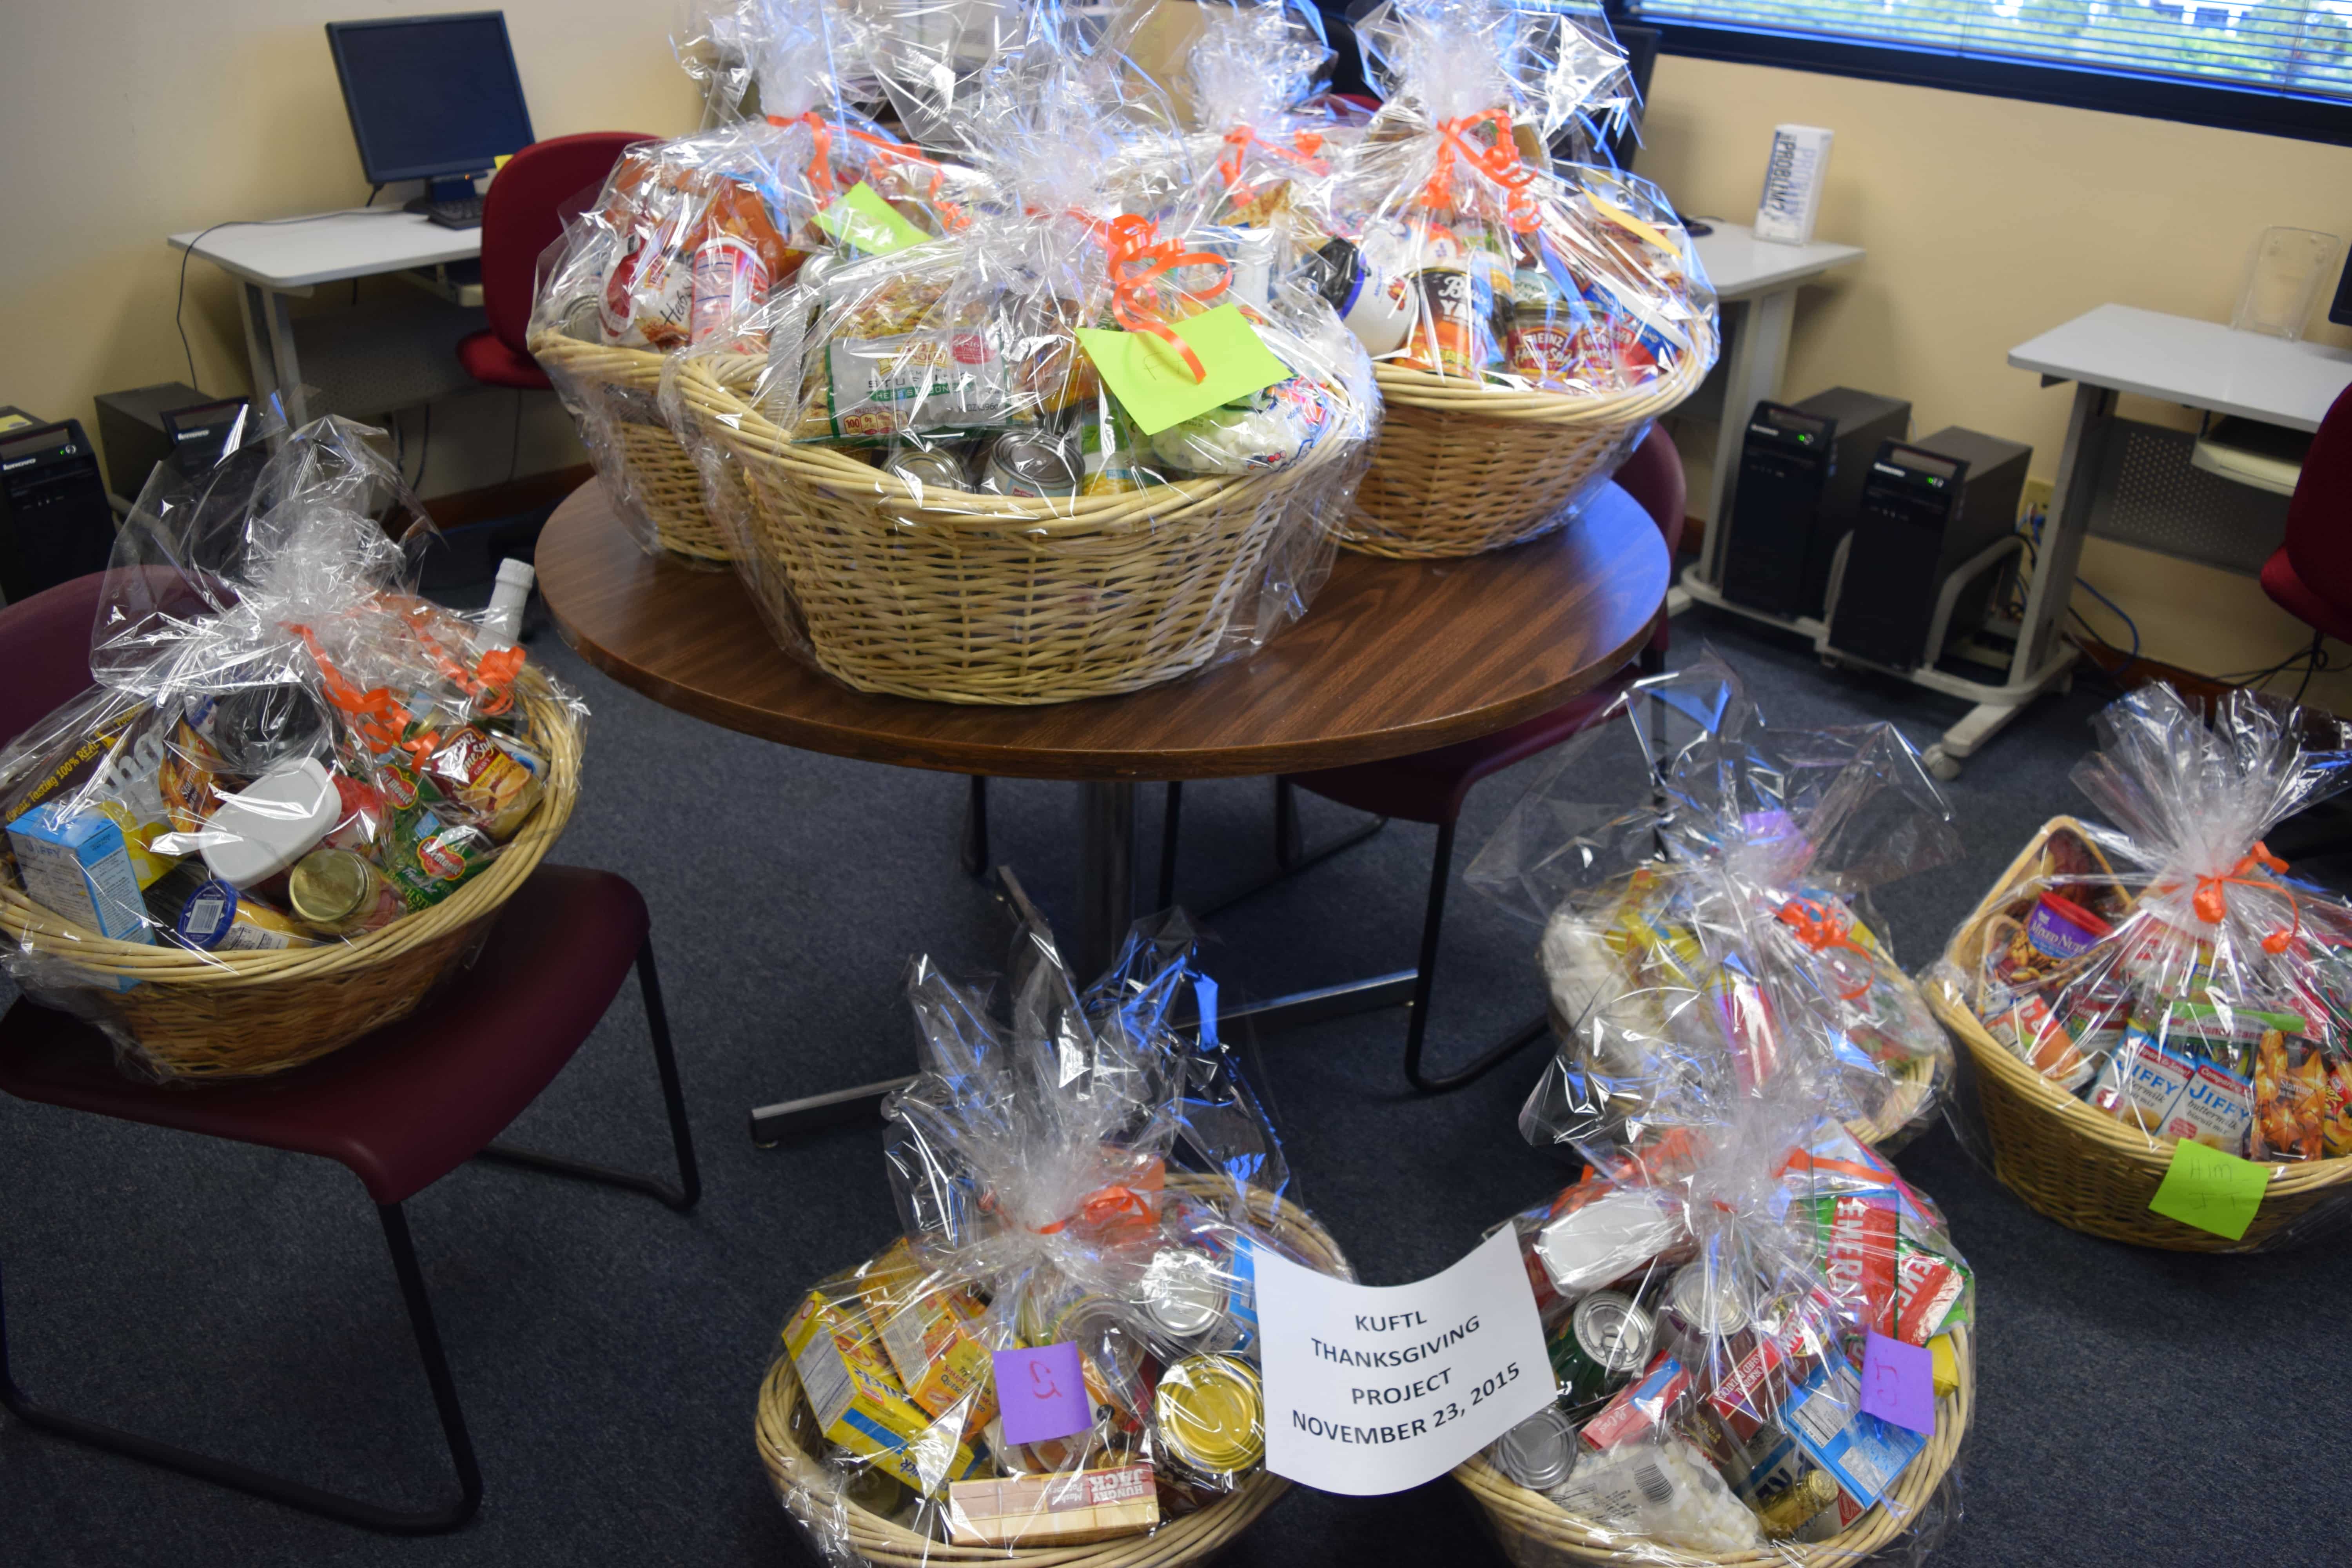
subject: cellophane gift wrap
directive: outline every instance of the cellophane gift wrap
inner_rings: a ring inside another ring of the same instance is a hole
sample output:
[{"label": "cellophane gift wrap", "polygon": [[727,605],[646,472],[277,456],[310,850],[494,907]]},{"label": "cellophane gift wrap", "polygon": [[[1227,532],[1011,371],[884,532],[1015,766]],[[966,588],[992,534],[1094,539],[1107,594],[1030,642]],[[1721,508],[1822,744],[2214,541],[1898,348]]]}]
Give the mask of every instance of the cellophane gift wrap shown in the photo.
[{"label": "cellophane gift wrap", "polygon": [[[2236,689],[2201,705],[2155,681],[2121,697],[2095,718],[2096,748],[2071,775],[2107,824],[2061,819],[2049,825],[1957,935],[1930,980],[1999,1044],[2116,1128],[2159,1152],[2187,1142],[2267,1165],[2270,1181],[2352,1155],[2352,904],[2297,876],[2263,841],[2281,821],[2352,784],[2352,733],[2334,716]],[[2259,1245],[2289,1245],[2341,1222],[2352,1200],[2333,1187],[2282,1227],[2265,1227]],[[1964,1114],[1955,1124],[1977,1148],[1982,1129]]]},{"label": "cellophane gift wrap", "polygon": [[1044,12],[943,112],[961,146],[992,181],[966,226],[942,237],[885,236],[869,253],[813,263],[730,338],[691,347],[664,380],[674,425],[699,429],[709,492],[748,495],[733,553],[782,642],[854,686],[959,702],[1036,702],[1130,689],[1255,647],[1302,613],[1330,567],[1335,518],[1363,471],[1378,403],[1364,353],[1318,294],[1254,262],[1247,230],[1209,223],[1179,229],[1126,207],[1114,174],[1143,139],[1181,161],[1168,110],[1105,37],[1081,48]]},{"label": "cellophane gift wrap", "polygon": [[440,606],[418,594],[420,556],[437,535],[394,464],[370,442],[383,433],[332,417],[233,447],[218,466],[189,481],[161,465],[119,532],[91,638],[91,686],[0,751],[1,876],[36,906],[6,962],[26,993],[108,1026],[132,1063],[170,1077],[173,1060],[147,1051],[123,1016],[142,967],[121,963],[125,943],[217,964],[234,956],[365,942],[449,898],[499,858],[541,809],[555,765],[574,788],[584,705],[530,660],[509,629]]},{"label": "cellophane gift wrap", "polygon": [[1169,193],[1169,210],[1179,226],[1213,225],[1246,229],[1255,236],[1243,262],[1287,273],[1300,259],[1293,207],[1309,215],[1325,209],[1344,147],[1361,135],[1361,115],[1341,117],[1319,88],[1333,58],[1319,11],[1307,0],[1211,0],[1193,8],[1199,20],[1182,65],[1190,89],[1184,166],[1190,182]]},{"label": "cellophane gift wrap", "polygon": [[[1047,1552],[1178,1530],[1149,1560],[1182,1562],[1225,1541],[1282,1489],[1262,1468],[1264,1434],[1253,1279],[1260,1248],[1348,1279],[1345,1260],[1289,1196],[1290,1177],[1274,1130],[1214,1031],[1214,987],[1192,966],[1192,937],[1178,914],[1139,923],[1109,971],[1081,991],[1033,911],[1017,937],[1008,984],[955,982],[925,958],[912,964],[907,986],[921,1035],[919,1074],[886,1103],[887,1164],[904,1235],[869,1260],[816,1283],[791,1315],[762,1404],[761,1443],[787,1507],[831,1562],[966,1562],[997,1549]],[[1206,1021],[1195,1036],[1175,1026],[1186,1002]]]},{"label": "cellophane gift wrap", "polygon": [[649,552],[677,542],[664,537],[656,514],[692,501],[698,477],[686,462],[675,485],[664,467],[631,457],[631,432],[661,433],[657,362],[693,344],[734,340],[745,318],[790,283],[810,257],[848,247],[875,234],[934,237],[964,223],[975,176],[887,133],[856,106],[881,97],[870,58],[873,24],[833,0],[750,0],[708,18],[678,48],[718,105],[740,105],[747,80],[764,111],[679,138],[639,143],[625,152],[594,199],[541,260],[530,342],[572,414],[620,514]]},{"label": "cellophane gift wrap", "polygon": [[1696,1078],[1668,1114],[1602,1126],[1575,1114],[1529,1132],[1570,1138],[1590,1164],[1577,1184],[1513,1220],[1545,1323],[1560,1396],[1458,1472],[1515,1562],[1918,1563],[1958,1519],[1957,1460],[1973,1405],[1974,1279],[1936,1205],[1820,1109],[1839,1089],[1801,1061],[1759,1084],[1722,1015],[1685,1012],[1673,1024]]},{"label": "cellophane gift wrap", "polygon": [[[1544,924],[1539,953],[1559,1045],[1523,1117],[1523,1128],[1575,1118],[1636,1124],[1672,1107],[1705,1073],[1678,1051],[1684,1014],[1720,1016],[1742,1077],[1756,1088],[1795,1068],[1832,1097],[1822,1105],[1875,1145],[1897,1143],[1930,1120],[1951,1074],[1951,1046],[1915,983],[1903,973],[1866,899],[1871,889],[1955,858],[1959,847],[1949,808],[1910,745],[1891,723],[1815,731],[1770,728],[1731,668],[1711,654],[1685,669],[1635,682],[1611,719],[1561,750],[1469,868],[1469,881]],[[1580,763],[1609,731],[1631,736],[1642,761],[1626,804],[1585,801]]]},{"label": "cellophane gift wrap", "polygon": [[1322,214],[1294,207],[1301,223],[1320,221],[1330,287],[1352,301],[1346,319],[1380,363],[1506,389],[1593,397],[1639,388],[1690,359],[1702,370],[1716,357],[1715,298],[1687,234],[1665,196],[1651,183],[1611,166],[1550,163],[1550,142],[1579,123],[1614,124],[1635,101],[1622,51],[1598,18],[1515,10],[1494,0],[1388,0],[1356,24],[1365,59],[1387,98],[1346,161]]}]

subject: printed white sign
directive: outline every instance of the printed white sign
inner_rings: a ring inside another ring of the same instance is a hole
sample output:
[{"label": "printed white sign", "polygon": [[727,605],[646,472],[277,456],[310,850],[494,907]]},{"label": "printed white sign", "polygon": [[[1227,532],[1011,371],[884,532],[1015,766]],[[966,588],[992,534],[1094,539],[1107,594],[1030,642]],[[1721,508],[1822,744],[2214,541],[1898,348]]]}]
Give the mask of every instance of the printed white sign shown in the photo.
[{"label": "printed white sign", "polygon": [[1296,1482],[1349,1496],[1401,1491],[1442,1476],[1557,1397],[1539,1318],[1516,1237],[1507,1226],[1444,1273],[1404,1287],[1367,1287],[1320,1275],[1259,1247],[1255,1256],[1268,1468]]}]

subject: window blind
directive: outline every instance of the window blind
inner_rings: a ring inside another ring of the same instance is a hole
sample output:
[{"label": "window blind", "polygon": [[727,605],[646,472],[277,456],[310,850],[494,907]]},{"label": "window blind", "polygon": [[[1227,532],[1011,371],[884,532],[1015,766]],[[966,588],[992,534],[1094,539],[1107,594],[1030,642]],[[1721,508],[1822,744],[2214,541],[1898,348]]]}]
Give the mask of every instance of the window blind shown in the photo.
[{"label": "window blind", "polygon": [[2352,0],[2299,0],[2286,4],[2221,0],[1630,0],[1629,11],[1637,20],[1766,32],[1995,61],[2011,60],[2114,75],[2196,83],[2339,103],[2352,102]]}]

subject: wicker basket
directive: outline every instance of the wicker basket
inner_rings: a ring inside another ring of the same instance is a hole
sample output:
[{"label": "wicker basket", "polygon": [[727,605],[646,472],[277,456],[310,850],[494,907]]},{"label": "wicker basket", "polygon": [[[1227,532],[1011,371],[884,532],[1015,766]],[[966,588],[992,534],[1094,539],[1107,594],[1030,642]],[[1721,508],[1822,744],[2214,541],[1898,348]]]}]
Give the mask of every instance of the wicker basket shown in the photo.
[{"label": "wicker basket", "polygon": [[1344,466],[1352,456],[1345,441],[1320,441],[1292,466],[1243,476],[1184,479],[1126,493],[1045,500],[956,491],[950,505],[924,505],[899,477],[824,445],[799,444],[712,373],[707,362],[688,360],[677,378],[688,407],[737,460],[749,484],[752,541],[764,569],[748,573],[775,622],[803,625],[817,664],[855,689],[961,704],[1044,704],[1120,693],[1174,679],[1202,667],[1216,653],[1237,610],[1255,596],[1254,573],[1286,516],[1286,500],[1299,485]]},{"label": "wicker basket", "polygon": [[[2173,1139],[2155,1140],[2101,1113],[2050,1080],[1995,1038],[1969,1008],[1931,985],[1929,1000],[1939,1019],[1968,1052],[1998,1177],[2036,1212],[2080,1232],[2172,1251],[2242,1252],[2261,1249],[2331,1204],[2352,1207],[2352,1158],[2271,1163],[2271,1181],[2243,1239],[2234,1240],[2181,1224],[2148,1208],[2172,1157]],[[1979,973],[1986,925],[2038,866],[2045,840],[2061,827],[2084,831],[2078,820],[2060,816],[2043,826],[1961,927],[1945,956],[1963,975]]]},{"label": "wicker basket", "polygon": [[[1217,1502],[1167,1523],[1149,1535],[1126,1536],[1089,1544],[1031,1550],[956,1546],[919,1535],[841,1499],[820,1459],[801,1447],[793,1436],[793,1410],[802,1397],[789,1358],[779,1355],[761,1385],[756,1414],[756,1436],[762,1460],[785,1507],[814,1531],[822,1508],[825,1527],[845,1529],[849,1546],[864,1560],[885,1568],[915,1568],[961,1563],[1010,1563],[1023,1568],[1168,1568],[1207,1561],[1223,1550],[1287,1490],[1289,1482],[1261,1468]],[[1253,1187],[1247,1190],[1252,1214],[1316,1265],[1343,1266],[1345,1260],[1332,1238],[1303,1209]],[[1202,1193],[1225,1191],[1223,1180],[1175,1173],[1167,1178],[1170,1188]]]},{"label": "wicker basket", "polygon": [[627,489],[653,524],[658,542],[667,550],[694,560],[722,563],[733,558],[724,530],[709,514],[696,459],[660,416],[656,401],[666,355],[656,352],[587,342],[559,332],[543,331],[530,341],[531,353],[548,369],[585,387],[611,388],[600,403],[616,438]]},{"label": "wicker basket", "polygon": [[[1900,1510],[1890,1510],[1884,1501],[1864,1515],[1853,1527],[1822,1542],[1775,1542],[1735,1556],[1711,1558],[1645,1542],[1637,1552],[1640,1563],[1661,1568],[1843,1568],[1885,1547],[1915,1524],[1953,1465],[1972,1417],[1974,1393],[1971,1331],[1965,1327],[1951,1331],[1959,1386],[1937,1403],[1937,1433],[1897,1479],[1888,1494]],[[1486,1511],[1506,1558],[1523,1568],[1622,1563],[1637,1554],[1627,1552],[1622,1531],[1609,1531],[1567,1511],[1543,1494],[1517,1486],[1481,1456],[1456,1468],[1454,1474]]]},{"label": "wicker basket", "polygon": [[1396,558],[1463,556],[1505,548],[1552,532],[1570,521],[1564,505],[1597,471],[1612,470],[1651,421],[1679,405],[1697,390],[1715,357],[1712,322],[1703,324],[1706,339],[1679,358],[1665,376],[1636,391],[1596,398],[1508,390],[1382,363],[1374,366],[1384,408],[1372,463],[1340,531],[1343,548]]},{"label": "wicker basket", "polygon": [[170,1077],[209,1081],[255,1078],[280,1072],[321,1057],[409,1014],[446,973],[469,959],[505,900],[526,879],[563,829],[577,797],[581,763],[581,733],[542,674],[529,666],[518,688],[530,721],[530,742],[548,763],[541,805],[489,864],[444,901],[354,940],[273,952],[199,953],[176,946],[140,944],[103,939],[33,903],[18,889],[0,882],[0,933],[31,954],[69,964],[77,998],[101,1009],[104,1022],[131,1037],[152,1069]]}]

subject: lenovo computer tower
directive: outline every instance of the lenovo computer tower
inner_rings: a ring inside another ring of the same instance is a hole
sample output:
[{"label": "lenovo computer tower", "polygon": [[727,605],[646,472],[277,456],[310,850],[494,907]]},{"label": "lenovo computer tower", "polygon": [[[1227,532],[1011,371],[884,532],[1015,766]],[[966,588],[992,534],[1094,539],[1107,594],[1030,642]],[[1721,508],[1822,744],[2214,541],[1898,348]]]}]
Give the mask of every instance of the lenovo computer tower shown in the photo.
[{"label": "lenovo computer tower", "polygon": [[1785,618],[1819,617],[1836,544],[1851,529],[1870,460],[1885,442],[1906,436],[1911,406],[1906,402],[1839,386],[1791,405],[1759,403],[1748,424],[1718,589],[1730,602]]},{"label": "lenovo computer tower", "polygon": [[173,462],[180,477],[192,478],[216,463],[226,441],[248,406],[246,397],[213,398],[182,384],[171,383],[100,395],[96,399],[98,435],[105,451],[107,479],[116,495],[135,501],[157,463]]},{"label": "lenovo computer tower", "polygon": [[0,593],[12,604],[48,587],[107,567],[116,533],[96,455],[77,421],[11,428],[0,440]]},{"label": "lenovo computer tower", "polygon": [[1982,626],[2001,570],[1982,570],[1962,587],[1937,647],[1927,646],[1937,603],[1948,578],[2015,528],[2031,447],[1954,426],[1913,443],[1888,442],[1868,467],[1856,521],[1829,622],[1828,645],[1835,650],[1901,671],[1936,663],[1948,645]]}]

